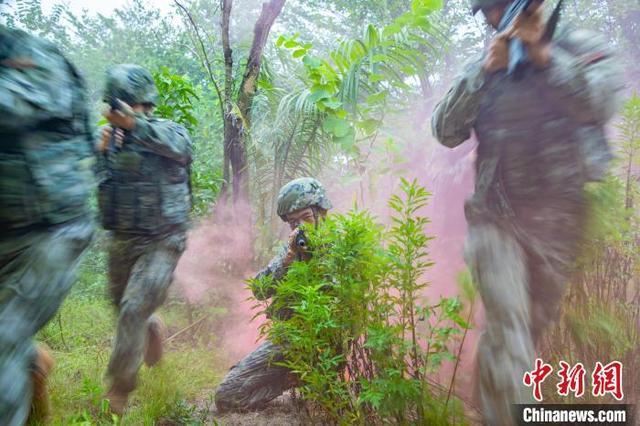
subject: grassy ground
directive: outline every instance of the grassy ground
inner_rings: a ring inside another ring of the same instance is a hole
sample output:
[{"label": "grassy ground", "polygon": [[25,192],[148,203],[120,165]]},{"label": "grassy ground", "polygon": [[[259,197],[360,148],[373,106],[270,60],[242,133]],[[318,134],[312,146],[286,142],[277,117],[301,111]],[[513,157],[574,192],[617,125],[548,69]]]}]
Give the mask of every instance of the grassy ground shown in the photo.
[{"label": "grassy ground", "polygon": [[[106,297],[95,288],[91,292],[81,288],[68,298],[57,316],[39,333],[38,340],[50,346],[56,364],[50,378],[50,391],[52,400],[54,425],[84,425],[123,424],[127,425],[180,424],[195,424],[212,423],[207,420],[212,404],[212,392],[224,373],[221,368],[221,355],[215,348],[215,340],[204,330],[183,333],[167,345],[165,356],[160,364],[151,370],[144,365],[140,372],[140,382],[138,388],[131,396],[129,409],[122,419],[115,419],[108,415],[103,397],[109,385],[104,377],[114,337],[116,320],[114,311]],[[186,310],[184,304],[170,303],[159,312],[168,323],[170,336],[190,325],[188,317],[194,314]]]}]

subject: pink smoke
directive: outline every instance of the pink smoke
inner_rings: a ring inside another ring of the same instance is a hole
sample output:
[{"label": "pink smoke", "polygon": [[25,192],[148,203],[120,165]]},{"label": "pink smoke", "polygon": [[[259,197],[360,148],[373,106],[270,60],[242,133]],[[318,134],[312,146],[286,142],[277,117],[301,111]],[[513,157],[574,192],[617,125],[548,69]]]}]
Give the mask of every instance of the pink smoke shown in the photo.
[{"label": "pink smoke", "polygon": [[250,215],[250,204],[244,199],[234,207],[219,204],[209,219],[204,220],[189,232],[187,248],[180,261],[175,273],[175,280],[187,300],[191,303],[209,303],[204,297],[210,297],[228,310],[228,319],[222,328],[215,331],[220,345],[224,350],[231,365],[251,351],[257,346],[259,319],[251,321],[255,313],[252,308],[254,304],[247,299],[252,295],[244,281],[256,274],[252,269],[253,240]]},{"label": "pink smoke", "polygon": [[[473,177],[474,144],[469,142],[453,150],[442,147],[430,139],[409,147],[403,154],[404,160],[393,166],[389,172],[381,176],[375,172],[364,172],[360,181],[344,186],[336,176],[318,176],[326,186],[334,207],[333,212],[346,212],[355,205],[367,208],[384,224],[393,212],[385,205],[391,194],[398,193],[400,176],[410,180],[415,178],[432,193],[429,204],[422,213],[432,220],[427,229],[428,234],[436,237],[430,244],[431,259],[436,263],[427,273],[426,278],[430,284],[424,296],[434,304],[441,297],[451,297],[459,294],[457,277],[464,267],[462,252],[466,230],[463,208],[464,200],[472,190]],[[203,299],[209,292],[229,310],[229,317],[222,329],[216,331],[220,347],[224,349],[230,366],[257,347],[258,328],[264,318],[252,319],[255,314],[254,303],[247,300],[251,295],[244,281],[256,273],[251,266],[254,238],[252,234],[249,203],[245,202],[235,209],[218,205],[211,219],[205,220],[189,233],[188,246],[176,270],[176,279],[186,298],[193,303],[207,303]],[[477,330],[473,329],[467,335],[461,356],[461,363],[456,380],[456,392],[465,397],[470,397],[472,367]],[[447,386],[452,369],[447,365],[441,372],[442,385]],[[482,317],[482,309],[478,299],[474,310],[476,321]],[[389,158],[379,158],[382,164],[391,162]]]}]

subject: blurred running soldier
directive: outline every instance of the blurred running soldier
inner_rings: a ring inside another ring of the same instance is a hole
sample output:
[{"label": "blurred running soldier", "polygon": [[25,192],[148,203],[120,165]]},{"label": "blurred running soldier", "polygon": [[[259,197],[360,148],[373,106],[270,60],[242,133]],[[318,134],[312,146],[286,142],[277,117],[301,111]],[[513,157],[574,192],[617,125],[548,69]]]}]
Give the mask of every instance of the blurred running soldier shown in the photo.
[{"label": "blurred running soldier", "polygon": [[[620,67],[607,41],[599,35],[585,30],[566,31],[549,42],[542,37],[546,27],[539,7],[535,12],[519,17],[508,34],[496,34],[487,52],[471,62],[436,108],[432,118],[433,134],[444,145],[452,149],[469,138],[473,129],[478,139],[475,194],[464,205],[469,231],[465,255],[486,308],[486,326],[479,343],[477,364],[479,395],[487,425],[517,424],[511,404],[531,402],[531,390],[523,386],[523,373],[532,369],[535,346],[544,329],[558,317],[560,304],[583,230],[583,221],[586,209],[583,191],[585,183],[599,179],[606,169],[610,155],[603,127],[616,111],[619,91],[622,87]],[[531,62],[520,80],[506,74],[509,37],[523,40]],[[473,12],[482,11],[488,23],[496,29],[511,0],[472,0]]]},{"label": "blurred running soldier", "polygon": [[50,413],[46,378],[54,362],[45,349],[34,347],[33,337],[56,313],[74,281],[76,267],[91,239],[93,228],[87,201],[93,187],[93,168],[92,129],[89,117],[85,84],[75,67],[52,44],[22,32],[0,25],[0,346],[0,424],[14,426],[25,425],[33,400],[32,420],[44,422]]},{"label": "blurred running soldier", "polygon": [[107,396],[112,411],[121,414],[125,409],[129,393],[135,389],[138,371],[143,360],[149,366],[155,365],[161,358],[165,324],[153,313],[164,301],[178,261],[185,248],[190,202],[189,168],[192,160],[192,149],[189,135],[183,127],[171,121],[155,118],[152,114],[158,95],[153,79],[147,70],[137,65],[123,64],[108,70],[104,100],[111,106],[103,114],[110,124],[104,128],[98,148],[101,153],[101,173],[99,187],[99,204],[103,227],[110,231],[109,256],[109,286],[111,295],[119,313],[117,335],[108,368],[111,386]]},{"label": "blurred running soldier", "polygon": [[[230,370],[216,391],[215,398],[217,409],[221,412],[233,410],[249,410],[261,408],[267,403],[280,395],[286,390],[295,386],[296,378],[287,368],[272,364],[283,360],[281,348],[266,340],[257,349],[242,360]],[[290,265],[295,261],[304,260],[304,255],[298,246],[299,226],[304,223],[317,224],[320,219],[326,216],[327,212],[332,206],[321,183],[312,178],[301,178],[289,182],[280,189],[277,202],[277,213],[281,219],[289,225],[292,231],[287,245],[283,246],[281,251],[256,277],[256,279],[271,275],[275,284],[284,277]],[[272,297],[276,292],[276,287],[260,288],[253,287],[253,294],[259,300],[265,300]],[[284,312],[276,312],[272,315],[288,315]]]}]

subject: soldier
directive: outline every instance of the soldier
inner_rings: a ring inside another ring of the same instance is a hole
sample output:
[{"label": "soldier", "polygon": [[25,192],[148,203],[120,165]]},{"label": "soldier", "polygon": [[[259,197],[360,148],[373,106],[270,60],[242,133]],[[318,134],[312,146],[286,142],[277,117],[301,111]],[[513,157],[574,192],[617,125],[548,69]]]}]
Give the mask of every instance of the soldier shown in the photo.
[{"label": "soldier", "polygon": [[107,396],[112,411],[121,414],[126,406],[129,393],[135,389],[137,373],[143,360],[149,366],[156,365],[162,354],[163,324],[154,312],[164,301],[178,260],[184,250],[190,205],[189,167],[192,160],[191,140],[183,127],[171,121],[154,118],[152,113],[157,100],[157,90],[150,74],[142,67],[127,64],[115,66],[108,71],[104,98],[112,107],[103,113],[111,125],[104,128],[98,148],[102,154],[103,175],[99,187],[99,204],[103,227],[111,232],[109,249],[109,286],[111,295],[119,313],[116,342],[108,367],[108,375],[112,382]]},{"label": "soldier", "polygon": [[[599,179],[606,168],[610,156],[603,128],[616,110],[621,83],[621,71],[606,40],[599,35],[583,30],[568,30],[548,43],[542,36],[545,29],[539,7],[535,12],[519,16],[510,30],[494,37],[487,52],[470,63],[434,111],[431,124],[434,135],[444,146],[453,148],[468,139],[473,128],[478,140],[475,193],[464,205],[469,228],[465,256],[486,308],[486,324],[477,352],[478,386],[486,423],[491,425],[516,424],[511,404],[530,402],[531,392],[522,385],[524,372],[533,368],[535,346],[543,330],[557,318],[568,275],[577,253],[586,208],[583,189],[586,182]],[[512,38],[522,39],[531,61],[521,79],[515,79],[505,73],[508,62],[508,41]],[[510,1],[498,0],[472,0],[473,12],[481,10],[489,24],[496,29]]]},{"label": "soldier", "polygon": [[92,135],[84,80],[73,65],[51,44],[22,32],[0,25],[0,378],[0,425],[21,426],[27,419],[32,401],[37,410],[31,419],[42,422],[48,415],[49,407],[46,377],[54,362],[45,349],[34,347],[33,336],[54,316],[73,283],[77,266],[92,237],[93,227],[87,201],[93,186],[93,163]]},{"label": "soldier", "polygon": [[[286,390],[295,386],[296,378],[287,368],[272,364],[283,360],[281,350],[278,346],[266,340],[258,348],[230,370],[216,391],[215,398],[217,409],[221,412],[232,410],[248,410],[260,408],[273,399],[279,396]],[[332,206],[321,183],[312,178],[301,178],[289,182],[280,189],[277,202],[277,213],[281,219],[289,225],[292,231],[287,245],[283,246],[279,254],[257,275],[256,279],[268,276],[273,277],[273,284],[283,278],[292,262],[303,259],[305,254],[300,251],[297,241],[299,236],[299,226],[303,223],[317,224],[320,219],[326,216],[327,212]],[[276,287],[252,288],[254,295],[258,300],[266,300],[276,293]],[[277,312],[273,315],[287,315],[283,312]]]}]

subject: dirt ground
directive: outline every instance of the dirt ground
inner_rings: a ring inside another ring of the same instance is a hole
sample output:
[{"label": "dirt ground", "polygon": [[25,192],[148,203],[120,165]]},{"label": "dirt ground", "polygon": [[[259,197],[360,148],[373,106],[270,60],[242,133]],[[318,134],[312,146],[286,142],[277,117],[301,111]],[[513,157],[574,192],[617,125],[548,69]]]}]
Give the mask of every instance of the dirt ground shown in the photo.
[{"label": "dirt ground", "polygon": [[[299,401],[298,403],[289,391],[282,396],[270,402],[267,407],[262,410],[242,413],[231,413],[223,415],[219,415],[215,408],[215,404],[211,403],[210,397],[200,399],[195,403],[199,408],[209,412],[206,424],[225,426],[318,426],[326,424],[316,419],[311,419]],[[480,414],[475,410],[467,407],[464,424],[471,426],[480,426],[483,424]],[[210,395],[214,394],[215,390],[211,390]]]},{"label": "dirt ground", "polygon": [[259,411],[255,411],[243,413],[232,413],[221,415],[218,414],[214,406],[210,406],[210,400],[203,398],[195,402],[200,408],[209,410],[210,415],[208,418],[211,424],[218,424],[222,426],[296,426],[309,425],[314,423],[308,417],[303,408],[296,404],[290,393],[287,393],[270,402],[266,408]]}]

